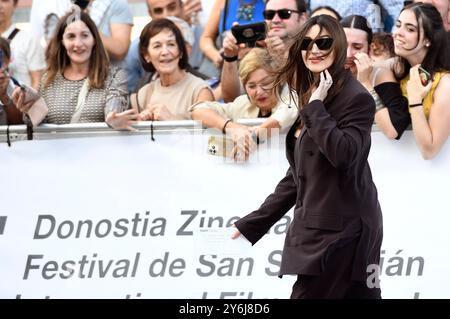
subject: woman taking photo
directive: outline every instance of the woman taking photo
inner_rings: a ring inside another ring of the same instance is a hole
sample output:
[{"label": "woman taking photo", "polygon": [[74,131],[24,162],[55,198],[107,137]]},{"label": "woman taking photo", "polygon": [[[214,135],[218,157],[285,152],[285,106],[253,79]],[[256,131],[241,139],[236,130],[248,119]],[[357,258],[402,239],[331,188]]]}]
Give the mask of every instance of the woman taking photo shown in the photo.
[{"label": "woman taking photo", "polygon": [[[80,11],[78,7],[74,6],[71,12],[62,17],[57,26],[54,35],[47,48],[46,57],[48,67],[42,78],[39,93],[48,108],[46,123],[58,124],[104,122],[106,117],[106,122],[114,128],[122,128],[131,129],[130,125],[137,119],[137,113],[133,110],[126,111],[128,107],[126,80],[126,74],[122,70],[110,67],[108,57],[95,24],[87,14]],[[17,107],[23,112],[28,113],[33,101],[24,104],[24,95],[18,87],[14,92]]]},{"label": "woman taking photo", "polygon": [[[396,23],[396,28],[393,34],[395,54],[399,57],[393,67],[396,78],[400,83],[402,93],[408,99],[409,113],[404,112],[404,116],[408,121],[410,116],[415,139],[424,159],[432,159],[437,155],[447,140],[450,133],[450,97],[448,93],[450,89],[450,46],[449,39],[444,27],[441,16],[432,4],[415,3],[406,7],[402,10]],[[384,133],[389,136],[401,134],[392,124],[392,119],[386,117],[382,125]],[[388,92],[377,90],[383,100],[390,98]],[[387,108],[392,107],[386,103]]]},{"label": "woman taking photo", "polygon": [[[287,131],[294,121],[295,121],[297,110],[294,106],[287,105],[282,101],[288,101],[289,96],[283,96],[279,100],[276,90],[273,86],[273,79],[270,74],[273,71],[270,65],[270,56],[266,50],[259,48],[252,48],[242,60],[239,66],[239,76],[245,90],[245,94],[236,98],[233,102],[225,104],[217,102],[203,102],[195,104],[190,108],[193,120],[201,121],[204,126],[221,130],[224,134],[228,131],[232,132],[232,136],[236,144],[238,138],[246,138],[249,142],[252,135],[254,142],[264,141],[265,137],[270,135],[272,129],[279,129]],[[256,127],[252,127],[235,123],[239,119],[244,119],[246,118],[268,118],[262,124]],[[248,157],[249,151],[253,148],[249,147],[242,152],[243,157]]]},{"label": "woman taking photo", "polygon": [[286,213],[294,206],[294,217],[286,236],[279,275],[292,274],[298,276],[290,298],[380,298],[380,290],[377,284],[376,271],[379,262],[382,239],[382,215],[367,159],[369,154],[371,142],[371,129],[374,118],[375,105],[371,96],[344,66],[346,58],[346,35],[336,19],[325,15],[319,15],[307,21],[290,49],[288,61],[279,73],[277,83],[287,82],[299,95],[299,116],[286,138],[287,156],[290,166],[286,175],[259,209],[235,222],[237,230],[231,238],[236,238],[241,234],[254,244]]},{"label": "woman taking photo", "polygon": [[213,93],[205,81],[187,72],[188,56],[185,43],[181,32],[175,24],[168,19],[156,19],[147,24],[141,33],[140,38],[139,49],[141,62],[145,70],[149,72],[157,72],[157,79],[144,86],[135,94],[131,95],[132,106],[139,111],[141,120],[190,120],[189,107],[195,103],[202,101],[214,101]]}]

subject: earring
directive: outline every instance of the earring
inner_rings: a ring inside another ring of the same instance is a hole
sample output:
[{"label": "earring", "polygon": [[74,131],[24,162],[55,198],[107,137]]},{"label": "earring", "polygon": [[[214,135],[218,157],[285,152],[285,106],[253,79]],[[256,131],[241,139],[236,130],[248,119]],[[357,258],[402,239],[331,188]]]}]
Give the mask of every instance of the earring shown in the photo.
[{"label": "earring", "polygon": [[426,43],[425,45],[426,47],[430,47],[431,44],[430,43]]}]

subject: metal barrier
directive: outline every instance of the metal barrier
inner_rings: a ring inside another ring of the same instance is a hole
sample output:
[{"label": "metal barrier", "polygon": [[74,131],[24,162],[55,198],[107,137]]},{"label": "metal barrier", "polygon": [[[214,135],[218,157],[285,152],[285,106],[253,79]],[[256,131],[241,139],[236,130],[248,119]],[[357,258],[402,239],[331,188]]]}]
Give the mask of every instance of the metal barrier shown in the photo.
[{"label": "metal barrier", "polygon": [[[186,120],[184,121],[168,121],[140,122],[132,126],[136,130],[135,132],[111,129],[106,123],[65,124],[64,125],[48,124],[43,124],[33,129],[33,140],[42,140],[64,138],[98,136],[131,135],[143,135],[150,134],[152,129],[155,134],[167,133],[176,130],[181,129],[189,131],[196,131],[204,129],[198,121]],[[8,129],[11,142],[27,140],[27,129],[26,125],[14,125],[10,126],[0,126],[0,143],[7,142]],[[261,125],[266,119],[258,118],[256,119],[241,119],[236,122],[238,123],[251,126]],[[379,131],[378,127],[374,125],[371,131]]]},{"label": "metal barrier", "polygon": [[[198,121],[184,120],[186,121],[168,121],[140,122],[132,126],[136,130],[135,132],[111,129],[106,123],[65,124],[64,125],[48,124],[43,124],[33,129],[33,139],[40,140],[62,138],[118,135],[143,135],[150,134],[151,130],[158,134],[170,132],[174,130],[181,129],[189,131],[196,131],[204,129]],[[13,125],[9,127],[10,142],[27,140],[27,129],[26,125]],[[265,119],[242,119],[237,122],[245,125],[254,126],[263,123]],[[0,142],[7,142],[8,126],[0,126]]]}]

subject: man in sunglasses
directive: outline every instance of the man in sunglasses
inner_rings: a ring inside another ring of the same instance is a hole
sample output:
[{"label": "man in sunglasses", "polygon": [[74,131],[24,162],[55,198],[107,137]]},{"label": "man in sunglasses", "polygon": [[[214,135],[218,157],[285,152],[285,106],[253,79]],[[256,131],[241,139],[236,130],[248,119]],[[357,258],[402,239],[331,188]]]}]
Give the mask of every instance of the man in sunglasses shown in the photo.
[{"label": "man in sunglasses", "polygon": [[[278,58],[287,57],[287,53],[292,42],[293,36],[298,32],[300,28],[306,21],[308,17],[306,11],[306,5],[304,0],[268,0],[266,3],[266,8],[263,14],[269,29],[269,31],[265,42],[271,56]],[[280,62],[284,62],[283,58]]]},{"label": "man in sunglasses", "polygon": [[[306,4],[304,0],[268,0],[263,14],[268,28],[267,36],[265,40],[256,44],[267,48],[276,65],[282,65],[287,57],[293,36],[297,33],[308,18],[306,11]],[[234,36],[229,32],[225,38],[223,43],[224,55],[224,62],[221,75],[222,91],[223,98],[225,102],[230,102],[240,95],[242,91],[238,76],[238,57],[242,58],[246,49],[244,44],[237,45]]]}]

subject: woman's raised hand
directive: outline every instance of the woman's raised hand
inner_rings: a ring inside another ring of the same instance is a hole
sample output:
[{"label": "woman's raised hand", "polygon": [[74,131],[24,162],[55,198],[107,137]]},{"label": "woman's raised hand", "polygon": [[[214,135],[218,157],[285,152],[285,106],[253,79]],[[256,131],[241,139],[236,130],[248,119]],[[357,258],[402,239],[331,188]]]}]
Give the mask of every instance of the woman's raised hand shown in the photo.
[{"label": "woman's raised hand", "polygon": [[16,87],[13,92],[12,95],[12,100],[15,106],[23,113],[27,114],[30,109],[32,106],[37,100],[31,99],[29,101],[25,102],[25,95],[26,95],[25,91],[20,88],[21,87]]},{"label": "woman's raised hand", "polygon": [[327,70],[320,72],[320,81],[318,86],[314,91],[311,96],[309,102],[311,102],[315,100],[319,100],[323,102],[326,98],[328,93],[329,88],[333,85],[333,80],[328,70]]}]

